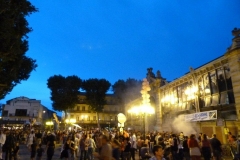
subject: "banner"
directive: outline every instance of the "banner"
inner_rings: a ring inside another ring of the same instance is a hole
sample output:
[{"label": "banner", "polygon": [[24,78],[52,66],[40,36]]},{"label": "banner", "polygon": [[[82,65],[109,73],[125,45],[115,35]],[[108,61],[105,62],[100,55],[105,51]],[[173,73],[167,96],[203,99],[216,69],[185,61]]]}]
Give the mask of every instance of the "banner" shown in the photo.
[{"label": "banner", "polygon": [[211,110],[213,111],[200,112],[192,114],[189,114],[185,115],[185,121],[189,122],[194,121],[201,121],[216,120],[217,118],[217,110]]}]

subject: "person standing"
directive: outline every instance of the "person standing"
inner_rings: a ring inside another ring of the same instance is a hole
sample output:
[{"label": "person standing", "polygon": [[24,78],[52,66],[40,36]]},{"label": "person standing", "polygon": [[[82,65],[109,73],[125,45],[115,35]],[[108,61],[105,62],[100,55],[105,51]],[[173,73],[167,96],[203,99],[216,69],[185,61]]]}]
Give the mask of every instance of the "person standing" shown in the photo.
[{"label": "person standing", "polygon": [[112,154],[113,160],[120,160],[120,142],[116,139],[115,138],[112,142]]},{"label": "person standing", "polygon": [[47,160],[52,160],[52,158],[54,154],[55,145],[56,141],[55,140],[55,136],[49,131],[48,130],[46,139],[47,141],[47,146],[46,151],[47,149]]},{"label": "person standing", "polygon": [[183,147],[183,152],[185,160],[190,160],[190,155],[188,146],[187,142],[188,144],[188,136],[184,136]]},{"label": "person standing", "polygon": [[87,141],[88,147],[88,152],[87,150],[88,156],[88,160],[93,160],[93,154],[94,150],[96,147],[96,145],[93,139],[92,140],[92,136],[90,133],[88,140],[87,139],[88,143]]},{"label": "person standing", "polygon": [[86,144],[85,146],[86,142],[85,144],[86,137],[87,136],[83,134],[80,141],[80,160],[84,160],[82,159],[86,160],[87,159],[86,154],[87,152],[85,148],[86,148]]},{"label": "person standing", "polygon": [[6,135],[2,129],[0,132],[0,160],[3,160],[2,155],[2,148],[5,143],[6,139]]},{"label": "person standing", "polygon": [[179,141],[176,135],[174,134],[172,134],[171,147],[171,152],[173,159],[173,160],[177,160],[179,156],[178,157],[178,152],[179,148],[178,150]]},{"label": "person standing", "polygon": [[19,143],[17,141],[13,150],[13,156],[14,160],[18,160],[19,147]]},{"label": "person standing", "polygon": [[213,159],[216,160],[220,160],[221,158],[221,154],[222,150],[221,145],[222,145],[220,141],[217,139],[216,134],[214,134],[213,133],[212,138],[210,141],[211,146],[213,154]]},{"label": "person standing", "polygon": [[36,139],[37,139],[37,143],[38,145],[42,143],[42,134],[40,130],[38,130],[35,135]]},{"label": "person standing", "polygon": [[210,160],[211,158],[211,146],[209,140],[207,139],[207,135],[206,134],[202,134],[201,140],[200,145],[201,143],[201,148],[202,154],[204,158],[204,160]]},{"label": "person standing", "polygon": [[61,152],[60,159],[64,159],[68,160],[70,154],[69,153],[70,148],[71,144],[71,140],[72,139],[68,138],[65,143],[63,147],[63,150]]},{"label": "person standing", "polygon": [[100,154],[95,153],[94,156],[98,158],[100,159],[98,160],[112,160],[112,148],[110,144],[109,145],[109,140],[107,136],[106,135],[102,135],[102,147],[100,153]]},{"label": "person standing", "polygon": [[164,155],[164,151],[162,147],[163,146],[158,145],[154,145],[156,146],[153,146],[152,152],[154,156],[149,159],[150,160],[165,160],[164,156],[162,155]]},{"label": "person standing", "polygon": [[43,152],[44,154],[44,149],[42,148],[42,144],[39,144],[37,149],[37,153],[36,160],[41,160],[42,158]]},{"label": "person standing", "polygon": [[28,136],[27,145],[27,146],[30,150],[32,143],[33,145],[33,139],[35,138],[35,134],[33,130],[32,130]]},{"label": "person standing", "polygon": [[37,148],[37,144],[35,139],[34,137],[33,142],[30,147],[31,147],[30,152],[31,152],[30,159],[33,160],[35,159]]},{"label": "person standing", "polygon": [[135,133],[134,133],[130,136],[130,140],[131,146],[130,151],[132,160],[135,160],[135,152],[137,148],[137,139]]},{"label": "person standing", "polygon": [[239,160],[240,158],[239,150],[240,146],[240,142],[239,141],[236,137],[237,136],[232,136],[233,140],[232,145],[232,151],[231,149],[232,153],[232,156],[234,160]]},{"label": "person standing", "polygon": [[13,156],[12,153],[12,152],[14,149],[16,142],[15,138],[13,134],[13,131],[9,131],[11,132],[7,133],[6,138],[5,145],[6,149],[5,156],[5,160],[11,160]]},{"label": "person standing", "polygon": [[191,160],[200,160],[201,158],[201,154],[199,145],[196,139],[196,136],[193,134],[192,133],[188,141],[188,146],[190,150],[190,154]]}]

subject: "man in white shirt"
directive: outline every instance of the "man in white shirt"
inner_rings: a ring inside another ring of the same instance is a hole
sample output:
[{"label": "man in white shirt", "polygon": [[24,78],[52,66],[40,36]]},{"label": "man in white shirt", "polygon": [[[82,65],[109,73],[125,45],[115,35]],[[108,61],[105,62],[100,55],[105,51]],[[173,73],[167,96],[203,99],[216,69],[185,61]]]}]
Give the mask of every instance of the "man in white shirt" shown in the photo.
[{"label": "man in white shirt", "polygon": [[130,148],[131,156],[132,160],[135,160],[135,152],[137,148],[137,139],[135,133],[131,133],[133,134],[130,136],[131,150]]},{"label": "man in white shirt", "polygon": [[0,160],[3,160],[2,155],[2,147],[5,143],[6,139],[6,133],[5,135],[4,131],[0,130]]}]

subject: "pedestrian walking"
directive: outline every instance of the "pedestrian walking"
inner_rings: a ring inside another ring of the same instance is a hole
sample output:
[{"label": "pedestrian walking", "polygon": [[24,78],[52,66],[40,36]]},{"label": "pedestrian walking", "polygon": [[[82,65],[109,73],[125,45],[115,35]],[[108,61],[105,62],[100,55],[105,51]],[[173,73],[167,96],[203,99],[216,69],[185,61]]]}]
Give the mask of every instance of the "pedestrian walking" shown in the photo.
[{"label": "pedestrian walking", "polygon": [[47,138],[46,136],[47,142],[47,149],[46,147],[47,155],[47,160],[52,160],[52,158],[54,154],[55,145],[56,141],[55,142],[55,137],[49,130],[47,133]]},{"label": "pedestrian walking", "polygon": [[34,138],[32,143],[30,147],[30,153],[31,151],[30,159],[33,160],[35,159],[37,148],[37,143],[35,139],[36,138]]},{"label": "pedestrian walking", "polygon": [[39,144],[37,148],[37,151],[36,160],[42,160],[42,156],[44,152],[44,149],[42,148],[42,144]]},{"label": "pedestrian walking", "polygon": [[196,139],[196,136],[193,134],[192,133],[188,141],[188,146],[190,150],[190,154],[191,160],[200,160],[201,158],[201,154],[199,145]]},{"label": "pedestrian walking", "polygon": [[207,135],[206,134],[202,134],[200,145],[201,145],[202,156],[204,157],[204,160],[210,160],[211,158],[211,147],[210,142],[207,138]]},{"label": "pedestrian walking", "polygon": [[13,152],[13,156],[14,160],[18,160],[18,156],[20,155],[18,155],[19,151],[19,142],[16,142]]},{"label": "pedestrian walking", "polygon": [[212,138],[210,141],[211,146],[213,154],[213,159],[216,160],[220,160],[221,159],[222,151],[221,145],[222,145],[220,141],[217,139],[216,134],[214,134],[213,133]]}]

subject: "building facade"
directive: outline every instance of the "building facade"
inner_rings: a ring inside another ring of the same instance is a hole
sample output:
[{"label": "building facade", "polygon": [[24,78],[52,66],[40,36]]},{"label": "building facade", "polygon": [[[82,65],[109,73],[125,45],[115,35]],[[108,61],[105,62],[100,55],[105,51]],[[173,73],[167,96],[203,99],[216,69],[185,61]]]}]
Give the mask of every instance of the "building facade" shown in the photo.
[{"label": "building facade", "polygon": [[[148,70],[147,78],[151,86],[151,90],[150,93],[154,103],[156,119],[154,123],[149,124],[150,127],[154,126],[152,130],[173,132],[179,133],[183,132],[187,135],[199,133],[206,133],[210,138],[213,133],[217,133],[218,138],[224,143],[226,143],[226,135],[229,131],[234,135],[240,135],[240,29],[235,28],[232,32],[233,35],[232,44],[227,50],[225,54],[213,60],[212,61],[197,68],[190,68],[190,71],[183,76],[176,79],[171,82],[167,82],[166,79],[162,78],[159,70],[156,77],[152,72],[152,69]],[[129,127],[134,122],[129,121],[132,117],[126,111]],[[127,107],[141,102],[141,97],[140,99],[132,102],[127,105]]]},{"label": "building facade", "polygon": [[34,120],[36,125],[41,125],[45,124],[45,122],[53,119],[53,115],[54,111],[49,110],[49,109],[42,105],[40,100],[32,99],[30,99],[26,97],[18,97],[7,101],[6,104],[3,105],[2,110],[1,124],[3,124],[6,126],[14,127],[15,126],[21,126],[25,124],[29,124],[33,122]]},{"label": "building facade", "polygon": [[218,137],[222,142],[226,142],[226,134],[229,130],[234,135],[240,135],[240,57],[240,29],[235,29],[231,32],[234,36],[231,47],[229,47],[226,53],[212,61],[197,68],[190,68],[189,72],[183,76],[171,82],[161,85],[162,79],[152,77],[153,80],[151,84],[152,94],[156,102],[156,116],[157,116],[155,128],[160,131],[166,131],[187,132],[187,134],[204,132],[210,137],[213,133],[217,133]]},{"label": "building facade", "polygon": [[[75,108],[68,111],[68,115],[70,119],[72,119],[76,120],[76,124],[77,124],[83,128],[96,128],[97,126],[97,116],[95,112],[91,111],[91,109],[89,105],[87,105],[86,101],[86,97],[84,93],[81,93],[79,96],[79,102],[75,107]],[[112,127],[116,127],[118,123],[117,120],[117,114],[123,112],[123,110],[118,103],[117,99],[115,98],[113,94],[107,94],[106,97],[106,104],[104,107],[103,112],[99,113],[99,121],[101,128],[107,127],[112,128]],[[67,118],[66,116],[65,119]]]}]

